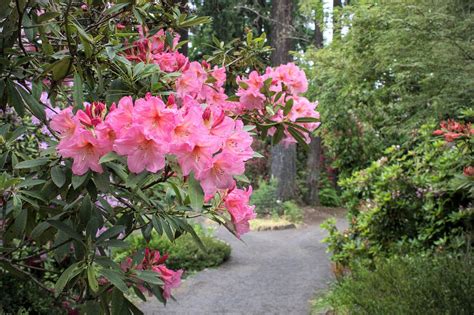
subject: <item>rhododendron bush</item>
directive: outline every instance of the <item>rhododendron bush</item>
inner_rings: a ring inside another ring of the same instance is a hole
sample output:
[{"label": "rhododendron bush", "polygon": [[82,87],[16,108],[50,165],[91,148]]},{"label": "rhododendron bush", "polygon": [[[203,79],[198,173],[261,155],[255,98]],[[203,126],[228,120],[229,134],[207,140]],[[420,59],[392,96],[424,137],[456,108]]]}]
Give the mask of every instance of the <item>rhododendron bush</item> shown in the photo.
[{"label": "rhododendron bush", "polygon": [[[273,68],[237,71],[235,66],[230,74],[227,63],[213,64],[206,61],[192,61],[180,52],[179,31],[208,20],[181,13],[181,8],[162,3],[140,1],[136,3],[91,1],[57,1],[2,2],[0,23],[3,30],[0,52],[2,75],[0,79],[1,119],[0,180],[1,232],[0,269],[31,280],[54,296],[67,308],[96,314],[122,309],[140,313],[126,295],[132,290],[143,300],[149,293],[164,302],[171,297],[184,271],[166,268],[166,254],[144,248],[122,262],[110,259],[113,248],[127,246],[126,238],[137,230],[149,241],[152,230],[172,241],[187,232],[200,242],[188,219],[206,217],[224,226],[238,238],[249,231],[249,221],[255,217],[254,207],[249,204],[252,189],[244,175],[245,163],[258,155],[251,147],[254,137],[271,137],[273,142],[298,143],[304,146],[309,142],[309,134],[320,125],[316,105],[303,96],[308,84],[304,72],[291,63]],[[254,58],[268,50],[259,36],[248,54]],[[237,80],[229,83],[228,76]]]}]

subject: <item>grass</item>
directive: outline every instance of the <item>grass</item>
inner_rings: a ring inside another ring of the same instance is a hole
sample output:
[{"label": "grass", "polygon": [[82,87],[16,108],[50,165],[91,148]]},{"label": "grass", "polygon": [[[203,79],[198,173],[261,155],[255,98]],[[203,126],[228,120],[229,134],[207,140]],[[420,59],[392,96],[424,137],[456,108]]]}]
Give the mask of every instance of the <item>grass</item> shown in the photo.
[{"label": "grass", "polygon": [[258,218],[250,221],[250,226],[251,230],[255,231],[270,230],[277,230],[281,229],[294,228],[295,224],[283,218],[277,218],[273,217],[271,218]]}]

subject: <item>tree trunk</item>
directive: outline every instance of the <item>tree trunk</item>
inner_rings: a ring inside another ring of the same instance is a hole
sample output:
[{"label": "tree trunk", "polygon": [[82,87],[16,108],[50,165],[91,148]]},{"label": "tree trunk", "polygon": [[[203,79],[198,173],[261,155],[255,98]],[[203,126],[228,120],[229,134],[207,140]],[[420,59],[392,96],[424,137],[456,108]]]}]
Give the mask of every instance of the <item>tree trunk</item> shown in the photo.
[{"label": "tree trunk", "polygon": [[[272,3],[271,15],[272,23],[272,28],[270,36],[272,46],[274,49],[271,56],[271,61],[273,66],[277,66],[292,61],[289,52],[293,47],[291,36],[293,9],[293,0],[274,0]],[[296,145],[292,144],[287,147],[281,143],[272,147],[271,154],[271,166],[270,168],[271,176],[277,180],[278,187],[277,190],[277,198],[283,201],[296,198]]]},{"label": "tree trunk", "polygon": [[[322,149],[321,144],[321,138],[318,136],[311,136],[311,142],[309,146],[307,164],[307,174],[306,183],[308,188],[308,192],[306,197],[308,205],[316,206],[320,206],[319,191],[320,186],[321,170],[322,165],[321,160],[321,153]],[[314,43],[316,48],[323,48],[323,34],[321,30],[319,21],[315,18],[315,28],[314,37],[315,41]]]},{"label": "tree trunk", "polygon": [[[176,0],[176,4],[179,5],[180,12],[183,13],[189,13],[188,0]],[[178,32],[180,36],[180,41],[183,41],[188,40],[189,36],[188,34],[189,30],[186,28],[182,28],[184,29],[179,29]],[[185,43],[179,50],[183,55],[188,56],[188,43]]]},{"label": "tree trunk", "polygon": [[320,205],[319,193],[319,189],[321,174],[321,137],[311,137],[311,143],[309,144],[309,148],[307,164],[308,172],[307,181],[306,181],[308,189],[307,202],[309,205],[318,206]]},{"label": "tree trunk", "polygon": [[340,39],[341,35],[342,24],[341,21],[341,14],[342,4],[341,0],[333,0],[333,39]]},{"label": "tree trunk", "polygon": [[[318,18],[315,18],[314,24],[315,22],[314,40],[315,47],[318,48],[318,49],[323,47],[323,34],[321,30],[320,23],[321,22],[316,19]],[[317,17],[317,14],[316,15]]]}]

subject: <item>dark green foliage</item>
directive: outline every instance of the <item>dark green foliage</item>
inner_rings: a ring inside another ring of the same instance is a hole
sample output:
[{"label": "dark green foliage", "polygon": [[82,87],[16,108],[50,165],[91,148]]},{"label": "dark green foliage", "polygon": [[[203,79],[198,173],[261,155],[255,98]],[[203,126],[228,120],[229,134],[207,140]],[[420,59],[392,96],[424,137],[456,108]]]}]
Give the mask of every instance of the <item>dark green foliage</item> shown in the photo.
[{"label": "dark green foliage", "polygon": [[0,313],[5,314],[64,314],[64,309],[60,306],[60,302],[54,299],[53,295],[40,288],[33,282],[26,279],[23,281],[19,281],[18,277],[13,276],[11,273],[0,271]]},{"label": "dark green foliage", "polygon": [[334,164],[339,170],[342,177],[347,177],[355,170],[364,168],[381,156],[387,147],[405,142],[412,137],[412,131],[417,129],[430,118],[440,120],[449,117],[458,119],[461,108],[473,108],[474,49],[472,45],[474,22],[472,3],[470,9],[457,1],[388,1],[366,5],[362,4],[346,7],[345,16],[351,18],[343,23],[350,25],[350,32],[341,39],[336,40],[323,50],[307,50],[302,61],[313,62],[306,73],[311,80],[309,97],[319,99],[322,125],[322,135],[324,144],[336,159]]},{"label": "dark green foliage", "polygon": [[375,270],[370,270],[360,266],[353,269],[351,275],[334,285],[331,292],[316,304],[333,307],[337,314],[451,314],[457,315],[474,313],[474,258],[472,254],[468,254],[457,257],[446,255],[432,257],[422,256],[395,258],[378,262]]},{"label": "dark green foliage", "polygon": [[219,266],[229,258],[232,250],[228,244],[200,231],[198,234],[206,250],[206,253],[201,249],[191,235],[187,234],[180,237],[173,243],[164,237],[161,237],[152,232],[152,237],[149,243],[140,235],[133,235],[128,240],[130,247],[125,250],[117,251],[115,260],[120,260],[125,257],[131,255],[136,251],[147,247],[151,249],[159,250],[161,254],[168,254],[169,256],[166,262],[167,267],[174,270],[183,269],[187,272],[199,271],[206,268]]},{"label": "dark green foliage", "polygon": [[255,206],[255,211],[259,217],[266,217],[270,215],[278,217],[284,217],[289,221],[295,223],[301,223],[303,220],[303,212],[296,202],[290,200],[283,202],[277,199],[277,188],[276,181],[274,180],[267,181],[261,180],[258,185],[257,189],[253,191],[251,198],[251,204]]},{"label": "dark green foliage", "polygon": [[258,216],[263,216],[268,215],[276,211],[279,215],[283,214],[283,209],[281,209],[281,203],[277,202],[276,192],[277,188],[275,180],[268,181],[261,180],[259,183],[258,188],[253,191],[251,198],[251,204],[255,206],[255,210]]},{"label": "dark green foliage", "polygon": [[337,190],[332,187],[324,187],[326,188],[322,188],[319,192],[319,196],[321,205],[331,207],[337,207],[341,206],[341,200],[339,195],[338,194]]},{"label": "dark green foliage", "polygon": [[386,150],[386,156],[375,162],[368,168],[358,172],[340,183],[345,190],[344,197],[350,213],[350,228],[342,234],[336,231],[334,225],[325,226],[332,232],[327,239],[335,261],[351,266],[354,262],[362,260],[370,264],[374,258],[397,253],[452,250],[457,252],[473,241],[474,211],[472,202],[474,195],[474,177],[463,174],[464,168],[474,164],[474,142],[472,136],[461,138],[453,142],[447,142],[441,137],[431,135],[436,125],[425,125],[413,140],[400,147],[395,146]]},{"label": "dark green foliage", "polygon": [[283,209],[285,219],[293,223],[299,223],[303,222],[303,212],[302,210],[295,202],[291,201],[285,201],[283,204]]}]

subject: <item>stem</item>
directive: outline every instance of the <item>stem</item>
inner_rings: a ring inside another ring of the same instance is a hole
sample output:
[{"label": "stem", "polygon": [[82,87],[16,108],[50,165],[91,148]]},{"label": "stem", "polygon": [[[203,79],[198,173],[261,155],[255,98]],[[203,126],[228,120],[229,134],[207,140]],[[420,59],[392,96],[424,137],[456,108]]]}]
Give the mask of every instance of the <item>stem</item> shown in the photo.
[{"label": "stem", "polygon": [[13,262],[9,260],[2,257],[0,257],[0,261],[2,261],[9,264],[10,267],[16,271],[28,277],[36,284],[43,289],[49,292],[50,293],[52,293],[51,289],[47,287],[32,275],[26,271],[20,268],[11,263]]},{"label": "stem", "polygon": [[68,239],[68,240],[62,242],[46,250],[41,251],[41,252],[24,257],[20,259],[16,259],[12,260],[13,262],[20,261],[28,260],[29,259],[40,256],[56,249],[72,241],[72,239]]},{"label": "stem", "polygon": [[23,45],[22,40],[21,30],[22,28],[22,21],[24,13],[25,8],[23,8],[23,12],[21,9],[20,11],[20,5],[19,0],[15,0],[17,10],[18,14],[18,31],[17,29],[18,35],[18,43],[21,50],[23,51],[24,55],[28,55],[27,51],[26,50]]}]

